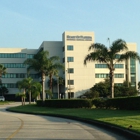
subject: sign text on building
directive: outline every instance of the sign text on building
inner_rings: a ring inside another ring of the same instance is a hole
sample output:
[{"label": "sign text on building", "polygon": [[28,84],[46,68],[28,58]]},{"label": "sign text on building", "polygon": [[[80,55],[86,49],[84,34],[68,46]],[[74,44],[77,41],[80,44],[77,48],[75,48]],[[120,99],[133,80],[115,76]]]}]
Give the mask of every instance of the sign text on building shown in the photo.
[{"label": "sign text on building", "polygon": [[92,37],[90,36],[81,36],[83,35],[79,36],[73,36],[67,35],[67,40],[72,41],[92,41]]}]

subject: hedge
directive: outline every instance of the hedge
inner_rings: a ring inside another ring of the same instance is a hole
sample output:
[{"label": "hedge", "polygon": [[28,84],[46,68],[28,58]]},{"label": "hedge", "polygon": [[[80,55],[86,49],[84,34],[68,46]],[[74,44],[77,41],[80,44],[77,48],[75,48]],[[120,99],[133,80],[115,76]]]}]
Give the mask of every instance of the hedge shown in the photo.
[{"label": "hedge", "polygon": [[59,99],[61,100],[57,99],[48,99],[46,100],[44,101],[46,102],[42,102],[42,100],[38,100],[37,103],[38,106],[52,107],[57,108],[91,108],[92,106],[92,100],[86,99]]},{"label": "hedge", "polygon": [[127,110],[140,110],[140,97],[138,96],[134,96],[136,97],[131,97],[117,98],[110,99],[106,100],[106,107],[109,108],[113,108]]}]

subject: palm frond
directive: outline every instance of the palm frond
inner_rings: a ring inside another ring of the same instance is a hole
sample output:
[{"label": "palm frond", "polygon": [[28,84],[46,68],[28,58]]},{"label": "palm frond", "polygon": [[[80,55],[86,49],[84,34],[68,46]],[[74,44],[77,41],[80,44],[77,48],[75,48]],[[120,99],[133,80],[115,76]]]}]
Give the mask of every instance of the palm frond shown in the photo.
[{"label": "palm frond", "polygon": [[107,57],[104,56],[107,56],[100,51],[96,51],[98,52],[93,52],[87,55],[84,60],[84,64],[85,66],[87,62],[93,61],[102,62],[106,62],[107,61]]},{"label": "palm frond", "polygon": [[112,54],[115,54],[122,51],[127,50],[128,50],[128,49],[127,45],[125,41],[121,39],[117,39],[119,40],[115,40],[110,47],[110,52],[111,50]]},{"label": "palm frond", "polygon": [[59,56],[53,56],[49,58],[51,61],[55,61],[60,59]]},{"label": "palm frond", "polygon": [[107,51],[107,47],[103,44],[99,43],[95,43],[91,44],[91,45],[88,50],[88,51],[92,50],[96,51],[97,50],[102,50]]},{"label": "palm frond", "polygon": [[138,60],[140,63],[140,55],[137,53],[133,51],[128,51],[125,53],[120,55],[120,59],[119,57],[118,61],[122,61],[127,60],[130,58],[132,58]]}]

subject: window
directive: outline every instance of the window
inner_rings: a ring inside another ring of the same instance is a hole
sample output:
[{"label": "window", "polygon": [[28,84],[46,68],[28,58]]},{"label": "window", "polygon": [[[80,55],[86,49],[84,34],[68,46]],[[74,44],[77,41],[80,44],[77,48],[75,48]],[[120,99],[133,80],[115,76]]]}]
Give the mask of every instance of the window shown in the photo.
[{"label": "window", "polygon": [[74,80],[68,80],[68,85],[74,85]]},{"label": "window", "polygon": [[[107,64],[95,64],[95,68],[108,68]],[[118,68],[124,68],[124,64],[115,64],[115,66],[113,67]]]},{"label": "window", "polygon": [[62,50],[64,53],[65,49],[65,46],[63,46]]},{"label": "window", "polygon": [[116,54],[115,57],[117,59],[119,59],[121,55],[120,54]]},{"label": "window", "polygon": [[74,62],[74,58],[72,57],[67,57],[67,62]]},{"label": "window", "polygon": [[73,68],[69,68],[68,71],[68,73],[74,73],[74,69]]},{"label": "window", "polygon": [[65,62],[65,58],[63,58],[62,62],[64,63]]},{"label": "window", "polygon": [[124,84],[120,83],[115,83],[115,86],[122,86]]},{"label": "window", "polygon": [[124,74],[115,74],[115,78],[124,78]]},{"label": "window", "polygon": [[15,83],[3,83],[2,86],[5,86],[7,88],[18,88],[17,84]]},{"label": "window", "polygon": [[27,54],[27,58],[33,58],[34,54]]},{"label": "window", "polygon": [[95,68],[108,68],[107,64],[95,64]]},{"label": "window", "polygon": [[29,74],[29,75],[31,78],[36,79],[37,78],[38,79],[40,77],[39,74]]},{"label": "window", "polygon": [[68,96],[69,100],[70,98],[74,98],[74,92],[68,92]]},{"label": "window", "polygon": [[95,78],[108,78],[109,76],[109,74],[105,74],[101,73],[99,74],[95,74]]},{"label": "window", "polygon": [[72,45],[68,45],[67,48],[67,50],[73,50],[73,46]]},{"label": "window", "polygon": [[118,68],[124,68],[124,65],[122,64],[115,64],[115,66],[113,67]]}]

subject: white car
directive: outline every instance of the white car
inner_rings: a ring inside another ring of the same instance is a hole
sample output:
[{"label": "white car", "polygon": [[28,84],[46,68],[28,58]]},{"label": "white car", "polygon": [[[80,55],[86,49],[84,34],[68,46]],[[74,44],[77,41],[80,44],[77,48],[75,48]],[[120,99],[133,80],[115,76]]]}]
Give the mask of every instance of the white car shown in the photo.
[{"label": "white car", "polygon": [[4,96],[0,96],[0,101],[5,101],[5,100]]}]

